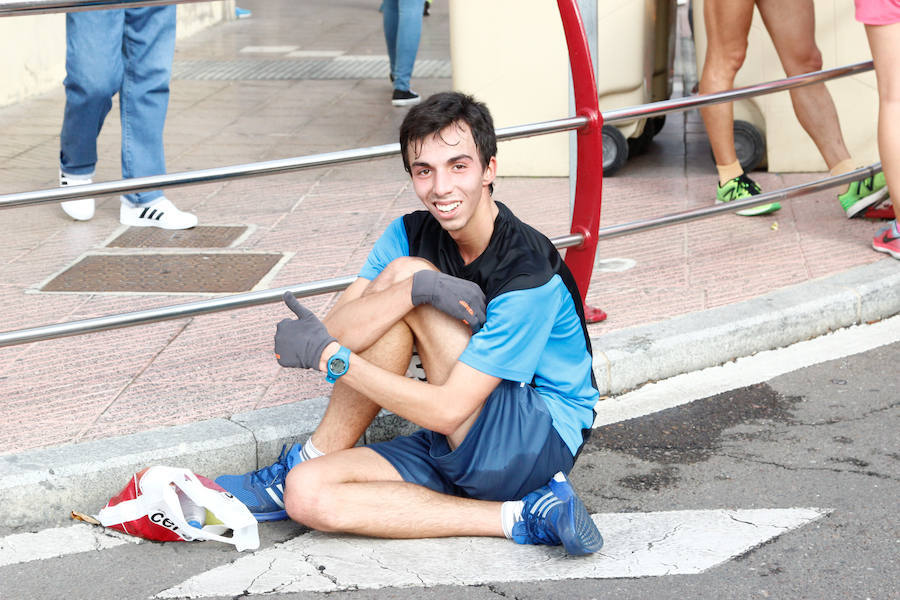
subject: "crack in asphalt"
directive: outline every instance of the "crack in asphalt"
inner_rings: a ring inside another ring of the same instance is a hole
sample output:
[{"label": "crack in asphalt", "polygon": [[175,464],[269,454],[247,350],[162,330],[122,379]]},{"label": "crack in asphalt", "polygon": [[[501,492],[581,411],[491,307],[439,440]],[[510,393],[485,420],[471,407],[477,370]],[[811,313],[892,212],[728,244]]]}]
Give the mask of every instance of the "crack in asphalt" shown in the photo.
[{"label": "crack in asphalt", "polygon": [[873,471],[864,471],[852,469],[842,469],[823,467],[812,467],[792,466],[772,461],[761,460],[739,455],[724,453],[721,455],[726,456],[735,460],[763,465],[775,466],[790,471],[810,471],[829,472],[841,474],[854,474],[886,480],[898,481],[898,478]]},{"label": "crack in asphalt", "polygon": [[250,595],[252,593],[250,591],[256,582],[263,576],[272,570],[274,564],[277,558],[278,557],[273,557],[269,562],[268,567],[256,575],[251,581],[239,597],[243,596],[245,597]]},{"label": "crack in asphalt", "polygon": [[655,545],[659,543],[663,542],[674,535],[682,528],[680,525],[676,525],[672,530],[665,533],[660,539],[652,540],[647,543],[647,549],[648,551],[652,550]]}]

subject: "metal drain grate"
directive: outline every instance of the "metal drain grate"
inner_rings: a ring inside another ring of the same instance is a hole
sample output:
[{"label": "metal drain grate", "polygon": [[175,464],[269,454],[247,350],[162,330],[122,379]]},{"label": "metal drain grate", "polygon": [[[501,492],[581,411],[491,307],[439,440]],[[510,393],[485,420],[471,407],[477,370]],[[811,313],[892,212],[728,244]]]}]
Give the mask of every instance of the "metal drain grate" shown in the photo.
[{"label": "metal drain grate", "polygon": [[187,230],[168,230],[152,227],[143,228],[131,227],[106,245],[107,247],[120,248],[226,248],[230,246],[247,231],[248,227],[244,226],[198,226]]},{"label": "metal drain grate", "polygon": [[124,255],[87,255],[43,286],[41,291],[56,292],[123,292],[146,293],[236,293],[250,290],[277,265],[282,258],[282,254],[218,253],[201,254],[146,254]]},{"label": "metal drain grate", "polygon": [[[240,59],[228,61],[198,60],[176,61],[173,66],[173,78],[185,80],[314,80],[337,79],[376,79],[387,78],[389,74],[389,62],[387,57],[351,57],[344,56],[332,59]],[[452,74],[450,61],[446,60],[427,59],[416,61],[413,76],[417,78],[450,78]]]}]

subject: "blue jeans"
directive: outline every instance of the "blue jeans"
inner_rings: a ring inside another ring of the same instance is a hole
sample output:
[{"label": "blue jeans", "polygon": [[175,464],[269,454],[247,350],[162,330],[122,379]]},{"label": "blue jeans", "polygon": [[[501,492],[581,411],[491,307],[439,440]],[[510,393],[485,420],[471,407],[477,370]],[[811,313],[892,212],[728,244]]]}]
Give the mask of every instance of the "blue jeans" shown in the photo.
[{"label": "blue jeans", "polygon": [[390,63],[391,73],[394,78],[393,84],[395,89],[407,91],[410,89],[410,81],[420,40],[422,25],[424,5],[424,0],[385,0],[382,5],[383,13],[383,26]]},{"label": "blue jeans", "polygon": [[[74,175],[92,175],[97,161],[97,139],[115,94],[119,93],[121,125],[121,162],[123,179],[166,173],[163,140],[163,132],[169,97],[169,87],[175,42],[176,6],[168,6],[119,9],[68,13],[66,17],[67,44],[65,89],[66,102],[60,140],[60,165],[63,172]],[[145,204],[163,195],[161,190],[125,195],[132,204]]]}]

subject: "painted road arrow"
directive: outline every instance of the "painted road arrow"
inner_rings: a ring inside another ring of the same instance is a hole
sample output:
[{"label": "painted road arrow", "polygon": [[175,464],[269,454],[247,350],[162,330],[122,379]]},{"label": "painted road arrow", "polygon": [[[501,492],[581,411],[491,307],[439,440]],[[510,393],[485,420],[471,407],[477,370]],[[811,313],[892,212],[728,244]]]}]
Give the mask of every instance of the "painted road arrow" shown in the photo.
[{"label": "painted road arrow", "polygon": [[475,585],[491,582],[515,582],[592,578],[628,578],[701,573],[786,532],[822,517],[828,510],[813,508],[673,511],[669,512],[596,514],[592,516],[607,541],[600,553],[586,557],[568,557],[561,548],[517,545],[507,540],[488,538],[456,538],[413,540],[385,540],[311,532],[190,578],[182,584],[159,593],[156,598],[189,598],[301,592],[323,592],[391,587],[417,587],[443,585]]}]

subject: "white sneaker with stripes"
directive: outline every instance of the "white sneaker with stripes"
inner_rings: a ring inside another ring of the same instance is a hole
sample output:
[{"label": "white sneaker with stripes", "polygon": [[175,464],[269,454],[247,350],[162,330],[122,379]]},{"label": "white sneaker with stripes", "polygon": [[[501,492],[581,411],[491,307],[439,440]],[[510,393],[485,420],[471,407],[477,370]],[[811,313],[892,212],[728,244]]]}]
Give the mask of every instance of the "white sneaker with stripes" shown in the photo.
[{"label": "white sneaker with stripes", "polygon": [[[74,220],[83,221],[89,220],[94,216],[95,208],[95,203],[94,199],[81,199],[61,202],[60,206],[65,213]],[[92,175],[70,175],[59,170],[59,185],[63,187],[92,184]]]},{"label": "white sneaker with stripes", "polygon": [[194,214],[179,210],[170,200],[163,196],[149,203],[137,205],[131,204],[123,196],[120,209],[120,222],[124,225],[136,227],[156,227],[169,230],[177,230],[195,227],[198,223],[198,218]]}]

